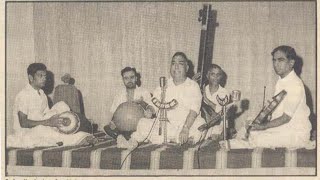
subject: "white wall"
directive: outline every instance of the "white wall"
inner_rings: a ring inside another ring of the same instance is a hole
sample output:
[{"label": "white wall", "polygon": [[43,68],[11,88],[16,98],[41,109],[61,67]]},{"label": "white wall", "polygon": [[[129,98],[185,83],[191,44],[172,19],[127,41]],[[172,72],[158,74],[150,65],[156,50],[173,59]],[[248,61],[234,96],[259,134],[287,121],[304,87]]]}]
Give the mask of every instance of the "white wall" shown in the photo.
[{"label": "white wall", "polygon": [[[8,3],[7,52],[7,121],[10,122],[14,96],[26,84],[26,68],[30,62],[44,62],[55,75],[55,81],[56,85],[61,83],[60,78],[64,73],[70,73],[76,80],[76,85],[83,93],[86,115],[102,126],[110,120],[109,108],[117,89],[122,86],[120,71],[124,66],[135,66],[142,76],[142,85],[151,91],[157,86],[159,77],[164,75],[168,76],[169,64],[172,55],[177,51],[184,51],[197,67],[200,33],[200,24],[197,20],[199,11],[204,3],[185,3],[181,2],[169,3],[140,2],[132,3],[110,3],[106,2],[74,3]],[[262,107],[263,86],[267,86],[267,99],[273,95],[274,85],[277,78],[273,71],[270,52],[277,46],[284,44],[293,46],[304,61],[303,71],[301,77],[309,88],[315,105],[316,84],[315,75],[316,71],[315,24],[315,2],[212,2],[213,9],[217,10],[217,20],[219,24],[216,30],[213,58],[213,62],[222,66],[228,75],[227,89],[239,89],[242,93],[242,98],[250,100],[250,109],[237,120],[239,126],[243,120],[255,116]]]}]

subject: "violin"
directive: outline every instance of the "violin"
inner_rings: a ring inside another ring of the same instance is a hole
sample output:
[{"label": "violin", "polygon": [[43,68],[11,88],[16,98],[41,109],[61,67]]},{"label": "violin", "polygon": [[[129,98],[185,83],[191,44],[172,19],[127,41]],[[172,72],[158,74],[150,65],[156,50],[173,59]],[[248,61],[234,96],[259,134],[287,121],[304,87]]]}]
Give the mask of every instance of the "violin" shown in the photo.
[{"label": "violin", "polygon": [[261,124],[266,123],[267,119],[268,116],[275,110],[285,97],[287,94],[288,93],[284,90],[282,90],[282,91],[273,97],[271,102],[268,102],[268,105],[264,106],[257,116],[252,122],[250,126],[248,127],[246,131],[246,135],[245,138],[248,139],[253,124]]},{"label": "violin", "polygon": [[198,126],[198,130],[202,132],[203,131],[208,129],[213,126],[217,125],[218,121],[219,123],[222,118],[223,118],[222,113],[222,111],[218,113],[213,110],[210,106],[203,101],[202,100],[201,110],[201,114],[203,118],[208,122],[204,124],[199,127]]},{"label": "violin", "polygon": [[[222,119],[224,118],[224,114],[222,110],[220,112],[216,112],[212,107],[213,102],[212,102],[207,98],[205,93],[203,93],[203,100],[201,106],[201,116],[208,122],[198,127],[198,130],[202,132],[203,131],[207,130],[212,127],[219,124]],[[230,101],[226,106],[233,105],[233,102]],[[218,95],[216,98],[219,99]],[[209,105],[210,103],[211,105],[211,106]]]}]

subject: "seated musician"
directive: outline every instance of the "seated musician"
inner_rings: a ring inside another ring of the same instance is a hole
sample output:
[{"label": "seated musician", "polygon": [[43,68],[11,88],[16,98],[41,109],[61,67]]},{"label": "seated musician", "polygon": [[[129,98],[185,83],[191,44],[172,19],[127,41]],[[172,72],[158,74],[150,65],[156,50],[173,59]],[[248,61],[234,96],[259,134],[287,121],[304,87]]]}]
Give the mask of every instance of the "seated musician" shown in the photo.
[{"label": "seated musician", "polygon": [[71,145],[84,144],[89,144],[94,143],[95,139],[93,136],[88,133],[82,132],[78,132],[74,134],[64,134],[59,132],[57,128],[62,125],[64,119],[59,117],[60,113],[71,110],[63,101],[58,103],[49,110],[47,97],[42,89],[45,86],[47,70],[45,65],[41,63],[34,63],[29,65],[27,71],[29,82],[25,88],[21,91],[20,91],[16,97],[14,107],[14,116],[13,127],[14,133],[8,136],[8,147],[20,147],[27,148],[43,146]]},{"label": "seated musician", "polygon": [[[275,109],[271,116],[271,120],[261,124],[253,124],[248,140],[248,145],[252,147],[267,147],[271,148],[280,147],[296,148],[305,147],[310,143],[309,139],[310,135],[311,125],[308,118],[310,113],[309,107],[307,106],[304,85],[301,79],[298,77],[293,68],[297,56],[294,48],[287,46],[279,46],[272,51],[273,60],[273,65],[275,72],[279,77],[275,89],[275,95],[284,90],[288,93]],[[231,148],[236,148],[245,144],[242,142],[240,143],[236,141],[230,141]]]},{"label": "seated musician", "polygon": [[[136,68],[126,67],[125,68],[121,70],[121,74],[123,82],[125,88],[121,89],[114,99],[110,110],[111,113],[114,114],[119,105],[125,102],[132,101],[137,103],[141,105],[145,111],[144,112],[145,117],[150,118],[151,118],[155,111],[153,107],[148,105],[146,102],[151,102],[151,96],[150,92],[145,89],[141,87],[137,86],[138,77],[137,76]],[[105,132],[110,136],[115,139],[117,139],[119,134],[123,135],[118,137],[120,138],[124,138],[129,139],[133,131],[121,131],[118,129],[113,121],[110,121],[110,123],[104,127]]]},{"label": "seated musician", "polygon": [[[187,63],[187,58],[185,54],[181,52],[176,52],[172,58],[170,70],[171,77],[167,82],[165,88],[165,102],[169,102],[174,99],[176,100],[178,104],[167,111],[167,141],[182,144],[189,142],[197,143],[198,142],[202,134],[197,128],[206,122],[199,116],[198,116],[201,104],[202,97],[199,85],[194,81],[186,77],[186,74],[189,67]],[[154,144],[161,144],[164,142],[163,129],[161,135],[159,135],[159,121],[155,119],[151,119],[141,118],[138,124],[137,129],[132,135],[130,140],[119,142],[118,147],[131,149],[137,146],[141,142],[145,142],[149,141]],[[160,100],[162,92],[161,88],[157,87],[154,93],[154,97]]]},{"label": "seated musician", "polygon": [[[223,78],[223,73],[224,73],[221,67],[215,64],[211,64],[208,68],[208,71],[206,76],[208,80],[209,84],[204,88],[203,96],[203,100],[206,104],[210,106],[210,107],[215,113],[219,113],[222,109],[222,106],[218,103],[217,98],[218,95],[221,98],[223,98],[230,95],[228,91],[223,87],[220,85]],[[220,120],[219,122],[208,130],[207,137],[212,139],[215,140],[219,139],[220,136],[223,130],[223,122],[222,124]],[[207,123],[211,121],[212,118],[207,116],[206,114],[206,119]],[[201,112],[207,114],[207,112]]]}]

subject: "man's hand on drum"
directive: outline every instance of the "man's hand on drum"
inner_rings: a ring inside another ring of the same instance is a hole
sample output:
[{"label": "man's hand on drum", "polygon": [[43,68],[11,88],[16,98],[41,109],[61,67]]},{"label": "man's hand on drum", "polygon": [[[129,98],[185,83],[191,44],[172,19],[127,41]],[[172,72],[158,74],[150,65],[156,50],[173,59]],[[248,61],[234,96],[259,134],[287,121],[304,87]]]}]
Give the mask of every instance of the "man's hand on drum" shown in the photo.
[{"label": "man's hand on drum", "polygon": [[51,117],[47,120],[47,121],[46,125],[49,126],[54,127],[58,127],[63,125],[63,120],[65,119],[58,116],[60,115],[55,115]]},{"label": "man's hand on drum", "polygon": [[145,117],[149,119],[151,119],[153,115],[154,113],[155,115],[155,111],[153,107],[151,106],[147,106],[146,110],[144,112]]}]

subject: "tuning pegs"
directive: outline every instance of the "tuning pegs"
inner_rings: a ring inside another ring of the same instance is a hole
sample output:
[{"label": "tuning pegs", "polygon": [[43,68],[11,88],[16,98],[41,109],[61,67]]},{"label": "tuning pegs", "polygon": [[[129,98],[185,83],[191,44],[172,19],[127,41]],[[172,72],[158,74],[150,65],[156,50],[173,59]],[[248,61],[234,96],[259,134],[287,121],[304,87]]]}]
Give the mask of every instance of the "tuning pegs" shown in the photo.
[{"label": "tuning pegs", "polygon": [[203,10],[201,9],[200,8],[199,13],[198,21],[201,22],[203,17]]}]

